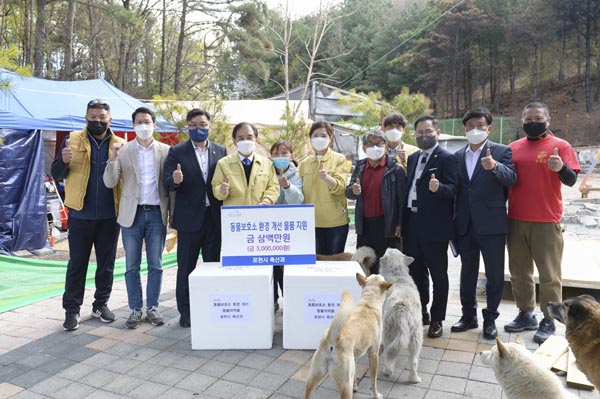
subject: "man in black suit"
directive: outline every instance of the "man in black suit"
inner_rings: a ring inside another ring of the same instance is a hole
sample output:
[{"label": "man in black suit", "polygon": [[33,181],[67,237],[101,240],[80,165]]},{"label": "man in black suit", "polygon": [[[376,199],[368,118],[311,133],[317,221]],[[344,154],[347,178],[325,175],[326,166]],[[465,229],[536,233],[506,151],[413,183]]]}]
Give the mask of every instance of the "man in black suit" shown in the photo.
[{"label": "man in black suit", "polygon": [[[423,116],[415,122],[416,143],[421,150],[408,157],[408,183],[411,187],[408,191],[407,206],[404,211],[403,233],[405,253],[415,259],[410,266],[410,272],[419,290],[423,315],[423,324],[430,324],[428,336],[432,338],[440,337],[443,333],[442,322],[445,318],[448,296],[448,262],[447,253],[449,240],[454,238],[453,218],[454,210],[454,198],[458,181],[457,171],[458,167],[455,156],[438,146],[438,139],[441,132],[438,128],[438,121],[432,116]],[[427,307],[429,300],[429,273],[433,283],[433,299],[431,307],[431,322]]]},{"label": "man in black suit", "polygon": [[459,166],[459,182],[456,200],[455,225],[462,266],[461,271],[460,294],[462,309],[462,318],[452,326],[451,331],[458,332],[478,328],[476,290],[481,253],[485,264],[487,307],[482,310],[484,322],[482,335],[487,339],[495,339],[498,334],[494,320],[499,316],[498,309],[503,294],[504,274],[505,244],[508,227],[506,205],[508,188],[516,183],[517,178],[511,150],[508,146],[491,142],[488,137],[492,127],[492,114],[485,108],[476,108],[467,112],[462,120],[469,144],[455,153]]},{"label": "man in black suit", "polygon": [[178,267],[176,289],[176,297],[181,327],[190,327],[189,285],[188,276],[195,268],[201,249],[203,262],[218,262],[220,258],[221,239],[220,210],[221,202],[214,197],[211,184],[217,161],[227,155],[224,147],[209,141],[208,136],[210,128],[210,113],[200,109],[193,109],[186,114],[190,140],[173,146],[169,151],[165,165],[165,184],[169,190],[175,192],[175,202],[172,227],[178,231],[177,246],[177,259]]}]

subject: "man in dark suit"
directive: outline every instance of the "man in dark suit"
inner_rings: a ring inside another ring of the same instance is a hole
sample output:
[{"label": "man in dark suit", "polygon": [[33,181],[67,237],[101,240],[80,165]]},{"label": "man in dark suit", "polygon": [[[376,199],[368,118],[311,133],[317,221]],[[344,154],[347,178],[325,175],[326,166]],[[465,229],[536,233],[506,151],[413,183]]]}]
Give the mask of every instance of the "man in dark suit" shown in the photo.
[{"label": "man in dark suit", "polygon": [[218,160],[226,156],[226,148],[208,140],[210,125],[210,113],[200,109],[193,109],[186,115],[190,138],[189,142],[180,143],[170,149],[165,166],[165,184],[168,189],[175,192],[175,202],[172,227],[178,231],[177,246],[177,259],[178,267],[176,289],[176,297],[181,327],[190,327],[189,285],[188,276],[195,268],[201,249],[203,262],[218,262],[220,258],[221,237],[220,214],[221,202],[214,197],[211,183]]},{"label": "man in dark suit", "polygon": [[482,335],[487,339],[495,339],[498,334],[495,321],[499,314],[497,310],[503,293],[504,275],[505,244],[508,227],[506,205],[508,187],[514,185],[517,178],[510,147],[492,142],[487,138],[492,127],[492,114],[485,108],[476,108],[467,112],[462,120],[469,144],[455,153],[459,166],[459,182],[456,200],[455,225],[462,266],[461,271],[460,294],[462,309],[462,318],[452,326],[451,331],[458,332],[478,328],[476,290],[481,253],[485,264],[487,307],[482,310],[484,322]]},{"label": "man in dark suit", "polygon": [[[416,142],[420,150],[408,157],[408,183],[410,187],[408,191],[407,206],[404,210],[403,232],[405,253],[415,259],[410,266],[410,272],[419,290],[422,307],[424,325],[430,324],[428,336],[434,338],[440,337],[443,333],[442,322],[445,318],[448,296],[448,260],[447,256],[448,242],[454,238],[453,216],[454,212],[454,201],[458,180],[457,172],[458,166],[454,155],[438,146],[438,139],[441,132],[438,128],[438,121],[432,116],[423,116],[415,122]],[[431,320],[427,308],[429,298],[429,273],[433,283],[433,299],[431,307]]]}]

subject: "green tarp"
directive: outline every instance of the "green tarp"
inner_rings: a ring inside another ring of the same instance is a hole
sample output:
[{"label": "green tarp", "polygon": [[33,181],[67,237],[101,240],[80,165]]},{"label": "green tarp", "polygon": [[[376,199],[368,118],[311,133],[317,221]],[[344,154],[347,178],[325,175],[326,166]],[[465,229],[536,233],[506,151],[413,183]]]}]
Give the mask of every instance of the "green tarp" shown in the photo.
[{"label": "green tarp", "polygon": [[[67,262],[59,261],[49,261],[7,256],[0,256],[0,313],[37,302],[63,293]],[[119,281],[124,279],[125,267],[125,261],[115,261],[114,280]],[[86,280],[86,287],[94,287],[94,277],[97,263],[90,263]],[[176,266],[176,253],[163,255],[163,269]],[[144,275],[147,271],[147,264],[143,258],[141,268]]]}]

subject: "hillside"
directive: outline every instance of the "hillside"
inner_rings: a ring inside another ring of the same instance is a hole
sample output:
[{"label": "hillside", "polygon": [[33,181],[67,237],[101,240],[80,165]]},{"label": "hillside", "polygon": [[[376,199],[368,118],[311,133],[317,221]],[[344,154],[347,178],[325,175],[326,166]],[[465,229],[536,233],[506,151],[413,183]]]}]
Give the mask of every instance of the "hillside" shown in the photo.
[{"label": "hillside", "polygon": [[[586,146],[600,146],[600,102],[591,103],[594,110],[590,113],[585,112],[585,95],[583,83],[572,83],[568,82],[560,87],[542,87],[540,98],[544,102],[549,106],[551,117],[551,129],[556,135],[569,141],[572,145],[577,147]],[[513,116],[520,118],[520,108],[531,101],[530,91],[528,95],[522,90],[519,94],[519,111]],[[596,82],[592,79],[592,98],[593,96]],[[509,115],[508,109],[504,115]]]}]

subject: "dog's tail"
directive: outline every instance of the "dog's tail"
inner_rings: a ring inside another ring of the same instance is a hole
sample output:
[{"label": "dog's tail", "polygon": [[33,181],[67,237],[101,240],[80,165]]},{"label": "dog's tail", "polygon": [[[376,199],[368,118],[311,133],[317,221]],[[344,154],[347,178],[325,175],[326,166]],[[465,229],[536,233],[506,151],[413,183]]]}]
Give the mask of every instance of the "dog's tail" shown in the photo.
[{"label": "dog's tail", "polygon": [[384,331],[391,333],[387,336],[394,336],[393,341],[388,345],[407,349],[411,339],[410,331],[414,331],[409,324],[411,318],[407,317],[410,312],[410,308],[404,303],[400,302],[393,305],[389,312],[395,315],[395,317],[384,317]]},{"label": "dog's tail", "polygon": [[340,305],[332,321],[328,331],[327,341],[329,344],[329,353],[333,353],[335,341],[339,335],[340,330],[345,323],[351,313],[353,308],[355,307],[355,303],[353,298],[349,291],[343,289]]},{"label": "dog's tail", "polygon": [[357,250],[352,256],[351,260],[357,261],[361,266],[367,278],[370,274],[370,269],[372,265],[376,262],[377,256],[374,250],[371,247],[363,246],[357,249]]}]

